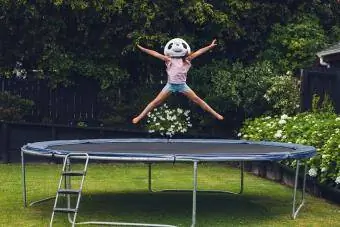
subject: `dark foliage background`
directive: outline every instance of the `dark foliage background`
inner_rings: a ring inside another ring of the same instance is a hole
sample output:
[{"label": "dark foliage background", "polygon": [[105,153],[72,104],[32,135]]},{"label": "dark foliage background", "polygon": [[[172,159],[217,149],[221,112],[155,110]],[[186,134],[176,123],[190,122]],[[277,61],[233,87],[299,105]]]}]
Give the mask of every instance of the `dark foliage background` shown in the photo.
[{"label": "dark foliage background", "polygon": [[53,0],[49,1],[41,0],[30,1],[22,0],[1,0],[0,5],[0,72],[3,77],[13,77],[13,69],[21,69],[19,76],[48,80],[50,88],[76,85],[79,78],[89,78],[101,88],[97,99],[101,106],[98,117],[105,125],[130,124],[131,118],[135,115],[159,92],[166,80],[166,76],[163,63],[136,50],[137,43],[161,52],[166,42],[173,37],[181,37],[187,40],[193,50],[208,44],[215,37],[218,41],[218,47],[196,60],[189,76],[188,84],[218,110],[226,116],[226,121],[221,124],[182,97],[177,95],[170,98],[170,105],[193,109],[194,130],[209,132],[230,133],[246,118],[262,114],[268,107],[262,96],[270,85],[270,78],[313,64],[316,52],[322,48],[339,40],[340,36],[340,5],[334,0],[288,0],[280,1],[258,0],[191,0],[187,1],[179,0],[170,1],[158,0],[117,0],[113,1],[103,0]]}]

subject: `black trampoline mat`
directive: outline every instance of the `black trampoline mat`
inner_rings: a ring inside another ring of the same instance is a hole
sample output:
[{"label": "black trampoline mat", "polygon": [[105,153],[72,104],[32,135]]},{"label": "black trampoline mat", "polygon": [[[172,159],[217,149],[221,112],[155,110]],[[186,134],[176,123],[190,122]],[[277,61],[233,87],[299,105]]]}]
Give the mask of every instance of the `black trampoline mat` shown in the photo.
[{"label": "black trampoline mat", "polygon": [[198,154],[196,155],[205,154],[255,154],[278,153],[290,153],[296,150],[293,148],[272,145],[256,144],[230,143],[201,143],[165,142],[114,142],[112,143],[89,143],[69,144],[49,146],[46,148],[57,151],[71,152],[73,153],[77,152],[104,153],[130,153],[135,154],[139,153],[148,154]]}]

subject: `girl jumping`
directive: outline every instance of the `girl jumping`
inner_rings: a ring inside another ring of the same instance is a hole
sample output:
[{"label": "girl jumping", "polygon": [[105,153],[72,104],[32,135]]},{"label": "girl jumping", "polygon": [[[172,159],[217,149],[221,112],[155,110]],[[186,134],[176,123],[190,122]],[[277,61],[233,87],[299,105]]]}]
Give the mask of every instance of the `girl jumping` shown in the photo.
[{"label": "girl jumping", "polygon": [[178,92],[182,93],[187,97],[206,111],[210,113],[219,120],[224,120],[223,116],[218,113],[213,109],[204,101],[186,84],[187,74],[191,66],[191,60],[197,57],[213,48],[217,45],[215,38],[211,44],[196,51],[192,53],[190,51],[190,47],[184,40],[179,38],[176,38],[171,40],[166,44],[163,55],[153,50],[148,49],[141,46],[137,45],[140,50],[148,54],[164,61],[166,66],[166,71],[168,76],[168,80],[165,86],[155,99],[150,102],[145,108],[137,117],[133,118],[132,123],[136,124],[142,119],[151,111],[157,106],[164,102],[169,95],[173,92]]}]

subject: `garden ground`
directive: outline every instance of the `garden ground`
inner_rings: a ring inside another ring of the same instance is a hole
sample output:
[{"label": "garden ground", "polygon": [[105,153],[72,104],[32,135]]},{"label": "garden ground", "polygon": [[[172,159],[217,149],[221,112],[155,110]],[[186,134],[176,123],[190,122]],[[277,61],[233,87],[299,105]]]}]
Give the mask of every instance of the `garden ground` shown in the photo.
[{"label": "garden ground", "polygon": [[[150,194],[147,190],[147,166],[142,164],[98,164],[90,163],[80,207],[80,211],[77,221],[126,221],[171,224],[179,226],[190,226],[191,218],[192,193],[155,192]],[[340,226],[340,207],[324,200],[307,195],[305,205],[295,221],[290,218],[292,198],[292,189],[286,186],[257,177],[246,173],[244,194],[240,196],[228,194],[199,193],[197,199],[197,227],[252,226],[313,226],[321,227]],[[21,185],[21,166],[17,164],[1,164],[0,169],[0,226],[47,226],[50,218],[53,200],[31,207],[23,208]],[[61,165],[55,164],[35,164],[27,164],[28,199],[31,201],[54,195],[56,191]],[[237,191],[239,187],[239,170],[220,164],[201,164],[198,170],[199,177],[198,184],[200,189],[225,189]],[[190,189],[192,185],[192,166],[185,164],[156,164],[153,169],[153,188],[157,190],[167,188],[185,188]],[[64,215],[55,215],[55,226],[69,226]]]}]

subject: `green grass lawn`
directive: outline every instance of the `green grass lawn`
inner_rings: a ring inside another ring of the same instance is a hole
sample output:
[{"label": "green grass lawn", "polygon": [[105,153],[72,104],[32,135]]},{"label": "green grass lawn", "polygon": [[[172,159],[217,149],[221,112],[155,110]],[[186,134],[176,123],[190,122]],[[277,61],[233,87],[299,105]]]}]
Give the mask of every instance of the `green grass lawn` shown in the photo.
[{"label": "green grass lawn", "polygon": [[[180,226],[190,226],[191,222],[192,202],[192,193],[180,192],[148,192],[147,166],[143,164],[98,164],[90,163],[82,197],[79,215],[76,221],[114,221],[155,223],[170,224]],[[307,195],[305,205],[295,221],[290,218],[292,198],[292,189],[280,184],[256,177],[250,174],[246,174],[243,195],[233,195],[224,193],[198,193],[197,202],[197,227],[253,226],[307,226],[324,227],[340,226],[340,207],[324,200]],[[17,164],[0,164],[0,226],[9,227],[48,226],[53,205],[53,200],[38,204],[27,208],[23,208],[21,182],[21,166]],[[55,195],[61,166],[56,164],[27,164],[27,174],[28,200],[32,201]],[[200,189],[224,189],[237,191],[239,187],[239,170],[217,164],[200,164],[198,171],[198,184]],[[192,165],[186,164],[156,164],[153,169],[153,186],[154,190],[182,188],[192,189]],[[66,214],[56,214],[54,226],[70,226],[66,218]]]}]

